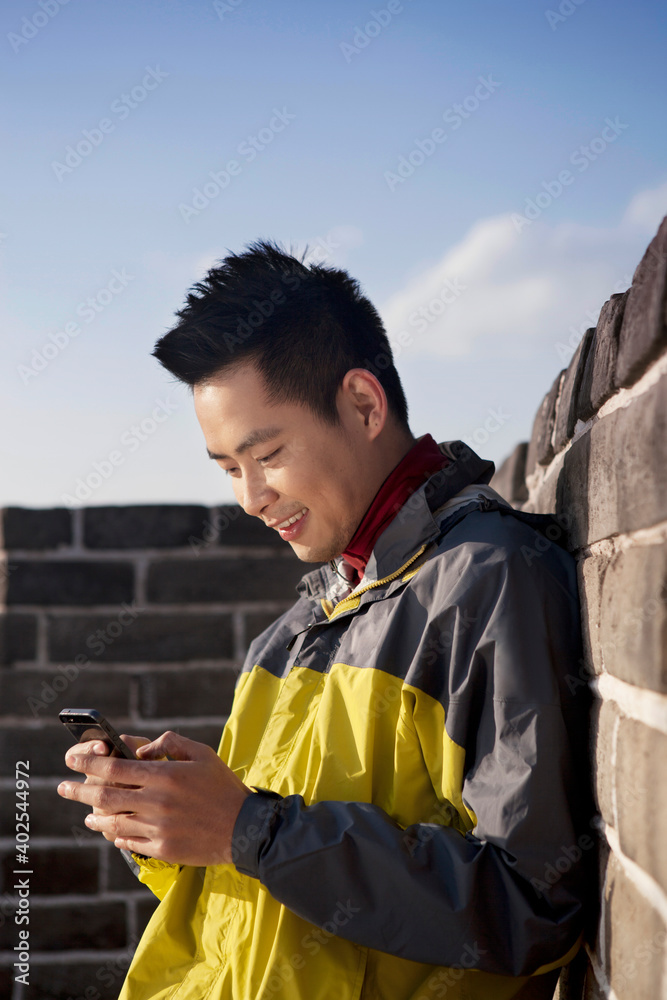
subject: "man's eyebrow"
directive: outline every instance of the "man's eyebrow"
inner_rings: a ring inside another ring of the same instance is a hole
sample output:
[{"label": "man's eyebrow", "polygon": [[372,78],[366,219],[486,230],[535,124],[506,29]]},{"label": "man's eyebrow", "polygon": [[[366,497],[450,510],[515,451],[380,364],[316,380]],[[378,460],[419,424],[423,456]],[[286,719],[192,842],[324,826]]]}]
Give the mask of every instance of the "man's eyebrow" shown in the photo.
[{"label": "man's eyebrow", "polygon": [[[261,444],[276,437],[281,433],[281,429],[276,427],[270,427],[252,431],[248,435],[236,448],[235,454],[240,455],[257,444]],[[207,451],[209,458],[216,460],[228,460],[233,456],[211,452],[207,447]]]}]

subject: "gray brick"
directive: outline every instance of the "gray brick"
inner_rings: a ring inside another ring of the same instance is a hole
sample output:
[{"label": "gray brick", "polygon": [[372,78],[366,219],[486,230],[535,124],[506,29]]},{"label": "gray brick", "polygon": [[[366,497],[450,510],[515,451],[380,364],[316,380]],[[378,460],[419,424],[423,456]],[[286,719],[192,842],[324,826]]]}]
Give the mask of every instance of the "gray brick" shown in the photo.
[{"label": "gray brick", "polygon": [[142,934],[159,903],[158,899],[151,894],[149,889],[145,898],[137,902],[137,932]]},{"label": "gray brick", "polygon": [[637,1000],[641,998],[656,998],[661,996],[662,972],[664,966],[666,933],[664,924],[657,913],[628,879],[618,862],[612,854],[609,861],[608,880],[605,890],[606,911],[605,918],[605,936],[607,960],[605,972],[618,1000]]},{"label": "gray brick", "polygon": [[197,505],[132,505],[120,506],[93,507],[84,509],[84,545],[92,549],[118,549],[187,546],[190,536],[201,536],[210,517],[208,508]]},{"label": "gray brick", "polygon": [[0,967],[0,996],[8,999],[12,996],[12,992],[14,985],[14,974],[15,970],[11,967]]},{"label": "gray brick", "polygon": [[179,716],[205,716],[216,715],[225,716],[229,714],[237,675],[235,671],[229,668],[187,670],[185,671],[155,671],[141,676],[139,683],[139,711],[144,718],[161,718]]},{"label": "gray brick", "polygon": [[554,455],[552,438],[556,409],[556,402],[562,379],[565,373],[564,368],[556,377],[549,391],[544,397],[534,420],[531,437],[528,446],[526,460],[526,477],[532,473],[536,464],[548,465]]},{"label": "gray brick", "polygon": [[296,600],[296,586],[304,573],[303,563],[295,558],[239,559],[210,559],[156,560],[149,566],[147,578],[147,598],[149,602],[163,603],[200,602],[210,601],[221,602],[264,600]]},{"label": "gray brick", "polygon": [[667,630],[667,545],[636,545],[617,553],[611,561],[606,571],[602,587],[600,630],[600,642],[606,670],[627,682],[667,693],[667,647],[664,640]]},{"label": "gray brick", "polygon": [[23,716],[32,719],[53,717],[63,708],[72,706],[97,708],[110,718],[129,714],[131,678],[126,674],[116,674],[91,666],[80,671],[75,675],[70,664],[63,670],[33,670],[5,671],[0,674],[0,711],[2,715]]},{"label": "gray brick", "polygon": [[[74,844],[86,843],[88,845],[96,845],[98,835],[83,825],[85,815],[90,811],[89,807],[58,796],[55,782],[52,788],[30,788],[29,803],[31,837],[64,837],[72,840]],[[2,789],[0,793],[0,836],[12,836],[15,831],[15,817],[16,795],[14,789]],[[64,749],[60,759],[58,777],[63,780],[75,772],[69,772],[64,762]]]},{"label": "gray brick", "polygon": [[259,518],[247,515],[239,505],[222,505],[211,509],[202,531],[188,539],[188,544],[194,555],[198,555],[203,551],[220,547],[272,547],[283,549],[288,548],[275,530],[267,527]]},{"label": "gray brick", "polygon": [[[616,790],[620,844],[622,851],[655,879],[667,892],[667,860],[664,849],[664,836],[667,829],[667,790],[663,781],[656,780],[657,772],[667,758],[667,735],[637,721],[625,717],[621,719],[618,736]],[[646,811],[650,803],[650,822]]]},{"label": "gray brick", "polygon": [[266,629],[278,619],[280,613],[266,612],[249,612],[244,615],[244,622],[246,646],[249,647],[250,643]]},{"label": "gray brick", "polygon": [[54,561],[17,561],[8,581],[7,604],[72,605],[118,604],[132,601],[134,593],[134,567],[130,562]]},{"label": "gray brick", "polygon": [[5,726],[0,729],[0,776],[14,776],[15,761],[30,761],[30,776],[56,776],[63,778],[68,772],[64,762],[65,754],[71,745],[71,741],[67,732],[57,719],[57,713],[41,726],[34,728],[23,725]]},{"label": "gray brick", "polygon": [[267,527],[259,517],[247,515],[239,505],[221,505],[212,511],[212,519],[217,529],[217,544],[221,546],[251,546],[274,547],[285,550],[288,546],[275,530]]},{"label": "gray brick", "polygon": [[596,807],[607,824],[614,826],[612,788],[614,776],[610,766],[612,758],[613,731],[620,714],[614,702],[606,702],[594,701],[591,714],[591,734],[592,784]]},{"label": "gray brick", "polygon": [[570,535],[573,544],[578,547],[612,535],[651,526],[667,518],[667,377],[663,376],[657,383],[626,407],[622,407],[592,425],[589,431],[576,440],[565,454],[557,485],[557,510],[567,512],[572,524]]},{"label": "gray brick", "polygon": [[528,492],[525,482],[526,459],[528,447],[528,442],[520,442],[515,447],[511,454],[504,460],[493,476],[489,485],[508,501],[512,504],[519,504],[528,499]]},{"label": "gray brick", "polygon": [[117,964],[125,959],[96,959],[92,954],[89,963],[79,959],[75,962],[44,964],[31,963],[30,985],[24,989],[21,1000],[117,1000],[118,995],[131,957],[130,953],[122,971]]},{"label": "gray brick", "polygon": [[559,452],[573,435],[577,417],[577,399],[587,357],[593,337],[594,329],[590,328],[585,333],[578,345],[565,373],[556,407],[556,412],[554,424],[554,446],[555,452]]},{"label": "gray brick", "polygon": [[[30,877],[31,896],[65,894],[71,892],[90,894],[98,892],[99,870],[99,850],[95,847],[69,847],[47,848],[31,846],[29,852],[30,865],[25,866],[34,872]],[[2,855],[2,880],[0,891],[4,893],[10,893],[17,877],[12,871],[16,866],[14,852],[9,853],[5,851]]]},{"label": "gray brick", "polygon": [[146,885],[140,882],[133,873],[120,851],[108,842],[107,859],[107,880],[106,889],[110,892],[124,892],[141,893],[146,891],[151,898],[155,898]]},{"label": "gray brick", "polygon": [[617,385],[629,386],[639,378],[650,362],[659,356],[667,346],[667,326],[665,312],[667,304],[667,216],[661,225],[634,274],[626,305],[620,334],[617,361]]},{"label": "gray brick", "polygon": [[[81,950],[99,949],[106,950],[121,948],[127,946],[126,907],[124,903],[116,902],[64,904],[56,906],[45,906],[33,901],[30,908],[30,934],[32,947],[40,951]],[[4,927],[0,927],[0,948],[11,950],[17,942],[16,927],[8,922]]]},{"label": "gray brick", "polygon": [[34,660],[36,656],[37,628],[37,619],[35,615],[31,614],[12,612],[0,612],[0,665],[8,665],[20,660]]},{"label": "gray brick", "polygon": [[591,418],[617,389],[616,380],[616,362],[619,336],[628,292],[614,294],[604,304],[600,313],[591,346],[587,354],[577,399],[577,417],[585,421]]},{"label": "gray brick", "polygon": [[14,507],[8,507],[0,510],[0,547],[8,550],[19,549],[40,550],[57,548],[71,545],[72,541],[71,512],[65,508],[37,509]]},{"label": "gray brick", "polygon": [[602,669],[602,654],[600,646],[600,624],[602,588],[605,573],[609,563],[608,557],[593,554],[577,561],[578,587],[581,609],[582,634],[586,663],[591,665],[595,673],[600,673]]},{"label": "gray brick", "polygon": [[567,997],[566,1000],[594,1000],[608,1000],[607,996],[602,990],[598,982],[590,962],[587,967],[583,991],[579,996]]},{"label": "gray brick", "polygon": [[175,661],[179,660],[233,658],[233,638],[230,616],[217,613],[180,613],[158,614],[145,611],[108,644],[97,634],[100,630],[109,637],[108,625],[116,620],[113,616],[75,614],[49,617],[48,628],[49,657],[54,662],[71,660],[78,654],[92,653],[97,662]]}]

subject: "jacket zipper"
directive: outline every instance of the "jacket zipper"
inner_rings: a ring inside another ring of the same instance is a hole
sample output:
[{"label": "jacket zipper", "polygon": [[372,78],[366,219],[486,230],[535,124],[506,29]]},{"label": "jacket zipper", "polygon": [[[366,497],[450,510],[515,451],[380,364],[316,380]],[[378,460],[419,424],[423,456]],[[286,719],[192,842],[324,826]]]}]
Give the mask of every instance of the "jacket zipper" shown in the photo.
[{"label": "jacket zipper", "polygon": [[370,590],[391,582],[398,577],[413,563],[423,554],[427,547],[426,542],[413,556],[396,571],[390,575],[369,584],[354,593],[349,595],[341,600],[335,607],[329,619],[331,621],[337,616],[339,612],[347,610],[346,602],[356,601],[362,594]]}]

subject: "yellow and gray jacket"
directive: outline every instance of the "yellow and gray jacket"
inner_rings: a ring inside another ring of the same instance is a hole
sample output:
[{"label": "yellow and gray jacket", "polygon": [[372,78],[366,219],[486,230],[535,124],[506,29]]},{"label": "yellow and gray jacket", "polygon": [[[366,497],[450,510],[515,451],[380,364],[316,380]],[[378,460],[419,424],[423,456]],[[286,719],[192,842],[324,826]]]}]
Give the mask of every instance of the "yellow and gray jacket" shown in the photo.
[{"label": "yellow and gray jacket", "polygon": [[220,757],[256,792],[246,799],[234,830],[235,863],[198,868],[127,856],[138,876],[161,900],[137,949],[119,1000],[429,1000],[504,1000],[571,958],[579,944],[585,884],[580,836],[583,795],[579,783],[583,707],[567,685],[568,675],[577,675],[581,646],[575,560],[558,542],[563,533],[553,517],[516,511],[487,485],[495,468],[458,440],[440,446],[455,461],[412,495],[377,541],[362,582],[353,592],[330,565],[305,575],[296,604],[252,643],[219,746]]}]

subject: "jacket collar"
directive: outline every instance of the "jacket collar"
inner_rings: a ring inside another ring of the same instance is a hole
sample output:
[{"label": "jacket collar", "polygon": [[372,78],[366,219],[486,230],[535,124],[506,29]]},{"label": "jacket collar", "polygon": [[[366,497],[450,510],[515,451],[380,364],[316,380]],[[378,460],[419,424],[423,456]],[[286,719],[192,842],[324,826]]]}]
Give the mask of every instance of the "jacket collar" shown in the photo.
[{"label": "jacket collar", "polygon": [[[391,574],[404,564],[419,547],[437,536],[439,529],[434,514],[442,505],[472,483],[488,484],[495,471],[494,461],[481,459],[467,444],[460,440],[440,443],[440,448],[452,461],[450,465],[434,474],[424,485],[411,495],[378,539],[369,559],[361,586],[371,581],[380,579]],[[332,588],[341,590],[341,595],[349,590],[327,563],[304,576],[296,588],[301,595],[317,598],[327,595],[331,597]]]}]

